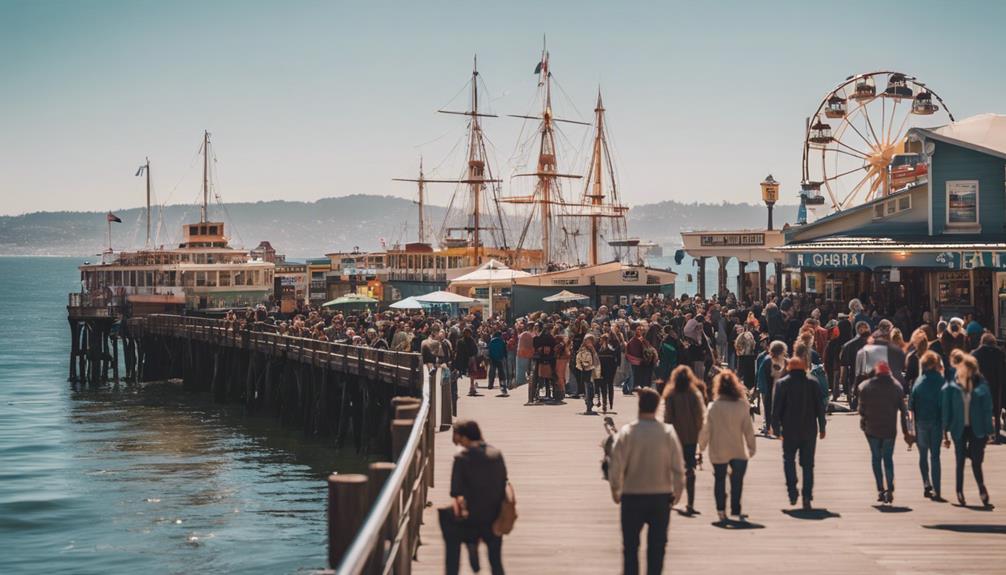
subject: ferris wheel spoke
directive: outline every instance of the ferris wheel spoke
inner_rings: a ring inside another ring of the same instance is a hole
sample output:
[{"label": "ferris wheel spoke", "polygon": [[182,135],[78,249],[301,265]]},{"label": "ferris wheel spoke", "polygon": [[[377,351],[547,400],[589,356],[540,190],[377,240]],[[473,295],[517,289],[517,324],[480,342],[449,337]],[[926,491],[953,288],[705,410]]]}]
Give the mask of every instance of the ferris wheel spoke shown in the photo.
[{"label": "ferris wheel spoke", "polygon": [[836,175],[824,178],[824,181],[833,181],[848,175],[852,174],[861,170],[868,170],[869,166],[865,164],[864,165],[849,170]]},{"label": "ferris wheel spoke", "polygon": [[[881,98],[881,128],[880,133],[883,137],[885,133],[886,123],[886,104],[887,98]],[[884,142],[877,142],[882,144]]]},{"label": "ferris wheel spoke", "polygon": [[875,144],[878,146],[880,145],[880,140],[877,136],[877,134],[872,123],[868,110],[865,105],[860,107],[863,111],[863,115],[865,119],[871,133],[874,139]]},{"label": "ferris wheel spoke", "polygon": [[893,142],[900,142],[905,132],[905,127],[909,118],[912,115],[911,114],[906,114],[897,132],[894,140],[890,140]]},{"label": "ferris wheel spoke", "polygon": [[895,141],[891,139],[891,134],[893,127],[896,115],[896,110],[900,99],[895,99],[894,103],[892,107],[892,112],[890,120],[888,124],[887,135],[887,144],[891,144]]},{"label": "ferris wheel spoke", "polygon": [[870,172],[867,175],[863,177],[857,185],[847,194],[842,203],[842,207],[843,206],[847,205],[851,199],[853,199],[858,192],[866,182],[870,181]]},{"label": "ferris wheel spoke", "polygon": [[[846,148],[852,152],[846,152],[852,155],[856,155],[864,159],[870,158],[868,154],[849,145],[844,143],[839,140],[835,140],[835,143],[839,146]],[[836,147],[835,149],[837,152],[838,150]]]},{"label": "ferris wheel spoke", "polygon": [[863,140],[863,142],[870,146],[872,145],[868,138],[855,126],[855,124],[850,121],[846,120],[846,124],[853,129],[858,136]]}]

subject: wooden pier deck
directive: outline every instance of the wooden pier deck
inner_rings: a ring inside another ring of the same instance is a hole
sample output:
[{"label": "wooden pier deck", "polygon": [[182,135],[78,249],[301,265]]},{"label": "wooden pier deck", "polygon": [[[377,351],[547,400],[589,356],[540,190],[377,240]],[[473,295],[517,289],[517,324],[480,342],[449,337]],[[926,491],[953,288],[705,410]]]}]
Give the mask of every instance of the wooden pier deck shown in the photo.
[{"label": "wooden pier deck", "polygon": [[[969,509],[950,503],[935,503],[923,498],[916,453],[899,444],[895,454],[896,498],[892,509],[877,509],[867,444],[852,413],[830,416],[828,437],[817,445],[815,513],[792,511],[785,494],[780,441],[758,438],[758,451],[747,472],[743,502],[752,524],[748,529],[726,529],[715,526],[711,465],[699,471],[696,507],[702,514],[689,518],[673,511],[664,573],[712,574],[733,573],[1006,573],[1006,507],[988,511],[979,509],[980,502],[968,467],[965,482]],[[458,416],[478,420],[488,441],[502,450],[517,494],[519,518],[513,533],[503,540],[504,569],[515,574],[545,573],[612,574],[621,572],[619,513],[599,472],[602,417],[583,416],[584,402],[570,399],[565,405],[525,406],[526,390],[520,387],[510,398],[497,397],[497,391],[480,389],[481,397],[461,397]],[[447,503],[453,449],[450,432],[437,433],[435,487],[431,492],[432,507],[426,508],[414,573],[443,573],[443,545],[434,509]],[[988,446],[984,471],[993,502],[1006,505],[1006,446]],[[635,418],[636,400],[617,393],[614,419],[619,426]],[[954,498],[953,453],[942,451],[944,497]],[[488,561],[482,545],[482,570],[488,574]],[[469,572],[463,550],[462,572]]]}]

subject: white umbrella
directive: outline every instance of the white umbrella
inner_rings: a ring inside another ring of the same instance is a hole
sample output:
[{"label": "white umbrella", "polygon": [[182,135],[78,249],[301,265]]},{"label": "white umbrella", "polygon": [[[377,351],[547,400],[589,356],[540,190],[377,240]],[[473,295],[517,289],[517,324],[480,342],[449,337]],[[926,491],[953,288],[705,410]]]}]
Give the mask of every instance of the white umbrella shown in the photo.
[{"label": "white umbrella", "polygon": [[542,298],[544,302],[567,302],[580,301],[590,299],[590,296],[574,293],[567,290],[563,290],[553,295]]},{"label": "white umbrella", "polygon": [[422,303],[417,300],[415,296],[410,296],[392,304],[388,307],[396,309],[422,309]]},{"label": "white umbrella", "polygon": [[420,296],[416,296],[415,300],[422,303],[433,304],[451,304],[470,303],[476,301],[475,299],[450,292],[441,290]]},{"label": "white umbrella", "polygon": [[495,259],[491,260],[469,273],[451,280],[451,284],[478,284],[487,285],[496,283],[505,284],[511,283],[513,279],[527,277],[533,274],[519,270],[512,269]]}]

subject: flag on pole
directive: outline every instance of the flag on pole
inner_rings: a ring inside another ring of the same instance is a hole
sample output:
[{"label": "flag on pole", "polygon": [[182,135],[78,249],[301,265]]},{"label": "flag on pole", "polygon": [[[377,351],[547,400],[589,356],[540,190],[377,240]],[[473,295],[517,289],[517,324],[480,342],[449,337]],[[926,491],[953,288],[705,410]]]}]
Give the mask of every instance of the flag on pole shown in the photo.
[{"label": "flag on pole", "polygon": [[544,62],[543,61],[539,61],[534,70],[534,74],[540,74],[542,70]]},{"label": "flag on pole", "polygon": [[106,218],[109,223],[113,222],[120,223],[122,222],[121,218],[120,218],[111,212],[109,211],[106,216]]},{"label": "flag on pole", "polygon": [[142,176],[146,168],[146,165],[140,165],[135,175],[136,176]]}]

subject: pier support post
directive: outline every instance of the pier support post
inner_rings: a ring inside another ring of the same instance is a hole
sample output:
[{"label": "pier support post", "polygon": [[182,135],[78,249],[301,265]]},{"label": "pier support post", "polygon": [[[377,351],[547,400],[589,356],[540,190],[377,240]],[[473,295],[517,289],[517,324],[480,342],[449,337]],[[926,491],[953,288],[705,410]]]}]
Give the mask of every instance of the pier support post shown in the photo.
[{"label": "pier support post", "polygon": [[337,567],[345,552],[352,543],[367,514],[369,493],[367,476],[360,474],[331,474],[328,479],[328,521],[329,565],[333,568]]},{"label": "pier support post", "polygon": [[705,275],[706,271],[706,257],[700,256],[697,260],[698,267],[696,280],[697,294],[700,298],[705,299],[706,293],[705,285],[706,281]]},{"label": "pier support post", "polygon": [[442,371],[438,369],[435,371],[436,375],[435,385],[439,386],[441,395],[440,408],[440,420],[439,431],[445,431],[451,428],[453,416],[453,400],[450,387],[450,378],[440,378],[439,375]]},{"label": "pier support post", "polygon": [[758,298],[763,304],[767,303],[766,298],[767,292],[766,288],[767,282],[767,262],[760,261],[758,262],[759,274],[759,283]]},{"label": "pier support post", "polygon": [[727,291],[727,272],[726,270],[727,262],[729,258],[724,256],[717,256],[718,272],[717,281],[718,279],[717,292],[717,297],[722,300],[726,295]]}]

